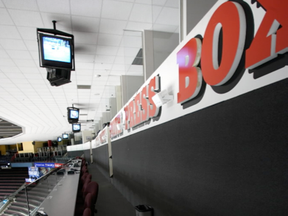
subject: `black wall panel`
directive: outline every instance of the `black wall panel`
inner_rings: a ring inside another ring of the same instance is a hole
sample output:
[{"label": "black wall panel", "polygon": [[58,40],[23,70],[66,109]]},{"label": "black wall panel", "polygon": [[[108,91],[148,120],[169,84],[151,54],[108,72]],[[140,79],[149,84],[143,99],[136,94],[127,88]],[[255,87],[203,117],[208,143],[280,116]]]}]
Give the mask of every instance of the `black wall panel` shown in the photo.
[{"label": "black wall panel", "polygon": [[84,154],[84,151],[80,150],[81,151],[72,151],[68,152],[68,156],[71,157],[75,157],[80,156]]},{"label": "black wall panel", "polygon": [[[288,215],[288,147],[287,143],[288,137],[288,83],[287,79],[282,81],[182,117],[153,128],[119,140],[112,143],[114,176],[112,182],[133,205],[148,204],[154,207],[154,216],[182,215],[212,216],[219,215],[223,216],[272,215]],[[107,145],[94,150],[97,162],[102,167],[108,171],[108,156]]]},{"label": "black wall panel", "polygon": [[107,145],[103,145],[105,146],[102,146],[92,150],[93,154],[93,163],[96,163],[98,168],[105,177],[109,178],[109,174],[108,155],[108,149]]}]

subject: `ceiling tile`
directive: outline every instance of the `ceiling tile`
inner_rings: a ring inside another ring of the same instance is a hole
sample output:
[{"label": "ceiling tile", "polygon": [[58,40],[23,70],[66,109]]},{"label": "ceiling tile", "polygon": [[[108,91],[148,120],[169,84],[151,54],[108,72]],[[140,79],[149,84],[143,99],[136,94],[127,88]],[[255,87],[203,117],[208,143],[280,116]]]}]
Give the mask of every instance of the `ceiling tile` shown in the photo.
[{"label": "ceiling tile", "polygon": [[51,21],[55,20],[56,22],[56,29],[62,31],[70,33],[72,33],[72,26],[71,19],[70,15],[53,13],[41,13],[42,21],[43,19],[43,24],[36,27],[41,28],[53,29],[53,22]]},{"label": "ceiling tile", "polygon": [[131,3],[126,2],[114,1],[113,1],[108,0],[104,1],[102,9],[102,17],[105,18],[112,19],[127,20],[129,17],[133,4]]},{"label": "ceiling tile", "polygon": [[156,6],[152,6],[152,15],[153,23],[155,23],[155,22],[158,18],[163,8],[164,7]]},{"label": "ceiling tile", "polygon": [[[146,4],[150,5],[155,1],[153,0],[135,0],[135,3]],[[167,0],[165,0],[165,1],[166,1]]]},{"label": "ceiling tile", "polygon": [[121,42],[122,38],[123,37],[119,35],[105,34],[99,34],[98,39],[98,45],[115,46],[119,46]]},{"label": "ceiling tile", "polygon": [[[77,44],[79,45],[75,45],[75,58],[77,61],[77,55],[78,53],[81,54],[95,55],[96,51],[96,45],[91,45],[81,44]],[[77,63],[75,63],[76,67],[77,69]]]},{"label": "ceiling tile", "polygon": [[107,71],[111,69],[112,68],[112,64],[97,63],[95,63],[94,66],[94,70],[102,70]]},{"label": "ceiling tile", "polygon": [[15,64],[20,68],[23,67],[31,67],[35,66],[34,67],[36,66],[33,60],[23,59],[14,59]]},{"label": "ceiling tile", "polygon": [[80,69],[76,71],[75,72],[76,76],[78,77],[79,76],[83,76],[81,75],[86,76],[92,76],[93,74],[93,70],[91,69],[92,70]]},{"label": "ceiling tile", "polygon": [[14,23],[7,11],[6,9],[0,8],[0,24],[9,25],[14,25]]},{"label": "ceiling tile", "polygon": [[92,78],[92,76],[88,76],[82,75],[78,77],[77,78],[77,84],[79,82],[83,82],[83,81],[87,82],[91,82]]},{"label": "ceiling tile", "polygon": [[130,17],[130,20],[133,21],[139,22],[152,23],[152,7],[149,5],[138,4],[134,4]]},{"label": "ceiling tile", "polygon": [[133,56],[131,57],[136,57],[137,53],[139,52],[139,48],[127,47],[125,47],[124,50],[124,56],[129,56],[127,57]]},{"label": "ceiling tile", "polygon": [[167,1],[168,0],[152,0],[152,4],[155,5],[159,5],[164,6]]},{"label": "ceiling tile", "polygon": [[33,27],[37,28],[39,26],[43,26],[42,20],[39,12],[31,11],[23,11],[19,10],[9,9],[9,14],[10,14],[12,19],[16,25],[27,27]]},{"label": "ceiling tile", "polygon": [[37,39],[36,33],[36,29],[32,27],[17,27],[18,30],[20,34],[23,39],[33,40],[36,41]]},{"label": "ceiling tile", "polygon": [[48,0],[50,1],[37,0],[40,11],[45,12],[50,12],[64,14],[70,14],[70,7],[69,0],[60,0],[62,1],[56,0]]},{"label": "ceiling tile", "polygon": [[156,21],[156,25],[157,24],[174,25],[177,26],[177,25],[179,22],[179,16],[178,9],[176,8],[163,8],[163,9],[159,15]]},{"label": "ceiling tile", "polygon": [[94,64],[92,63],[88,63],[78,62],[77,65],[77,71],[83,69],[88,69],[93,70],[93,68]]},{"label": "ceiling tile", "polygon": [[[19,68],[20,70],[23,74],[28,73],[33,75],[34,74],[41,74],[41,73],[38,68],[32,67],[26,67],[24,68]],[[45,74],[46,76],[46,73]]]},{"label": "ceiling tile", "polygon": [[118,76],[125,75],[125,71],[119,71],[121,70],[117,71],[111,71],[110,75],[117,75]]},{"label": "ceiling tile", "polygon": [[77,54],[77,62],[90,62],[90,63],[94,62],[95,56],[96,55],[92,55],[80,54],[81,53]]},{"label": "ceiling tile", "polygon": [[0,39],[0,43],[3,47],[4,49],[11,50],[27,50],[26,46],[25,45],[22,40],[10,39]]},{"label": "ceiling tile", "polygon": [[6,59],[11,57],[7,54],[7,52],[6,51],[0,49],[0,59]]},{"label": "ceiling tile", "polygon": [[29,51],[23,50],[7,50],[8,55],[13,59],[15,60],[16,59],[28,59],[32,60],[32,56],[31,58]]},{"label": "ceiling tile", "polygon": [[158,24],[154,24],[153,29],[156,31],[170,32],[173,33],[179,33],[178,27],[177,27],[173,25],[166,25]]},{"label": "ceiling tile", "polygon": [[[43,80],[41,75],[39,74],[26,73],[22,74],[30,81],[32,79],[34,79]],[[35,87],[34,85],[33,87]]]},{"label": "ceiling tile", "polygon": [[115,62],[113,63],[120,64],[124,64],[125,60],[124,61],[124,56],[118,56],[115,58]]},{"label": "ceiling tile", "polygon": [[98,46],[96,52],[97,55],[113,55],[113,56],[117,54],[118,48],[119,47],[107,46]]},{"label": "ceiling tile", "polygon": [[123,43],[126,45],[124,46],[130,47],[134,47],[139,48],[143,47],[142,42],[142,33],[141,35],[137,37],[135,36],[124,36],[123,41]]},{"label": "ceiling tile", "polygon": [[97,44],[97,37],[98,37],[97,33],[81,32],[77,32],[73,31],[73,32],[74,37],[75,45],[80,44]]},{"label": "ceiling tile", "polygon": [[102,1],[89,0],[85,0],[85,5],[82,1],[76,0],[70,0],[71,8],[71,14],[74,15],[87,16],[96,17],[100,17],[101,13],[102,3]]},{"label": "ceiling tile", "polygon": [[125,65],[121,64],[114,64],[112,70],[113,71],[125,71],[126,70]]},{"label": "ceiling tile", "polygon": [[[0,78],[0,85],[2,88],[10,85],[14,85],[13,84],[10,79],[6,78]],[[0,96],[2,92],[3,91],[0,91]]]},{"label": "ceiling tile", "polygon": [[0,38],[18,39],[21,39],[21,37],[16,27],[14,26],[0,26]]},{"label": "ceiling tile", "polygon": [[[115,59],[115,56],[107,55],[96,55],[95,58],[94,62],[97,63],[113,63]],[[1,57],[1,52],[0,55]]]},{"label": "ceiling tile", "polygon": [[16,66],[15,62],[11,59],[5,59],[4,61],[0,61],[0,65],[3,70],[5,68],[1,66],[6,66],[6,68],[9,67],[9,69],[14,66]]},{"label": "ceiling tile", "polygon": [[38,9],[37,2],[34,0],[24,0],[18,1],[6,0],[2,0],[6,7],[7,8],[17,9],[24,10],[32,10],[37,11]]},{"label": "ceiling tile", "polygon": [[28,50],[31,51],[38,51],[38,46],[37,41],[31,40],[25,40],[25,44]]},{"label": "ceiling tile", "polygon": [[179,8],[179,1],[171,0],[167,0],[165,5],[166,7],[170,7]]},{"label": "ceiling tile", "polygon": [[[18,67],[15,66],[15,64],[11,66],[1,66],[1,69],[3,73],[6,73],[4,74],[8,77],[9,74],[14,73],[21,73],[21,72]],[[1,60],[1,62],[0,65],[2,62]]]},{"label": "ceiling tile", "polygon": [[140,22],[129,21],[127,24],[125,31],[136,31],[151,30],[152,28],[152,23],[148,23]]},{"label": "ceiling tile", "polygon": [[127,21],[113,20],[105,19],[101,19],[100,28],[100,33],[114,34],[118,34],[122,35],[123,34],[123,30],[125,29]]},{"label": "ceiling tile", "polygon": [[72,16],[72,27],[73,31],[84,32],[99,32],[100,20],[99,18],[90,17]]}]

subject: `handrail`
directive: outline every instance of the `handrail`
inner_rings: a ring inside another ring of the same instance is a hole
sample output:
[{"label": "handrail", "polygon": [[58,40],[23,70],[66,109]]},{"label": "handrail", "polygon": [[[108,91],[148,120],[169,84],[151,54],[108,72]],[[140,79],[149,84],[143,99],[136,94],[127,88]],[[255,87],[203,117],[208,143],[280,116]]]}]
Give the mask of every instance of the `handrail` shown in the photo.
[{"label": "handrail", "polygon": [[[58,167],[52,169],[44,175],[34,181],[30,183],[26,183],[26,182],[22,185],[13,193],[8,196],[7,196],[5,204],[1,205],[1,202],[0,205],[0,214],[6,211],[9,207],[15,200],[16,196],[22,191],[25,189],[26,192],[27,190],[27,188],[33,185],[37,185],[37,183],[43,180],[62,168],[63,167]],[[27,208],[27,214],[29,210],[29,216],[35,215],[38,210],[39,210],[39,207],[41,204],[33,209],[31,212],[29,209],[28,203]],[[67,157],[68,161],[67,162],[63,164],[63,166],[67,166],[72,161],[76,159],[77,158],[72,158],[68,159]],[[52,187],[55,187],[58,183],[58,182],[53,186],[52,184]],[[27,200],[28,198],[27,193],[26,196]]]}]

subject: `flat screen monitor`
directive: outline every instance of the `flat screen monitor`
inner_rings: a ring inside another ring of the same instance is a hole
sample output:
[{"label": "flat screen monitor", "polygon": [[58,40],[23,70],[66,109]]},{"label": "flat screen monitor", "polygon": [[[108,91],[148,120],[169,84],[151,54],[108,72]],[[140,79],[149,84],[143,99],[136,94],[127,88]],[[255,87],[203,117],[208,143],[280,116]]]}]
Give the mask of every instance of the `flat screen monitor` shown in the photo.
[{"label": "flat screen monitor", "polygon": [[62,135],[63,140],[64,139],[68,139],[69,137],[69,135],[65,133],[63,134]]},{"label": "flat screen monitor", "polygon": [[68,36],[64,33],[62,36],[60,33],[56,34],[52,34],[39,31],[39,33],[37,30],[38,36],[38,45],[40,66],[43,67],[50,68],[54,68],[70,70],[75,70],[74,59],[74,39],[73,35],[69,36]]},{"label": "flat screen monitor", "polygon": [[62,137],[58,137],[57,140],[57,142],[61,142],[62,141]]},{"label": "flat screen monitor", "polygon": [[68,112],[67,114],[68,116],[68,122],[71,123],[77,123],[79,119],[79,109],[74,107],[69,107],[67,108]]},{"label": "flat screen monitor", "polygon": [[81,130],[81,124],[77,123],[73,123],[75,124],[72,124],[72,131],[75,132],[80,132]]}]

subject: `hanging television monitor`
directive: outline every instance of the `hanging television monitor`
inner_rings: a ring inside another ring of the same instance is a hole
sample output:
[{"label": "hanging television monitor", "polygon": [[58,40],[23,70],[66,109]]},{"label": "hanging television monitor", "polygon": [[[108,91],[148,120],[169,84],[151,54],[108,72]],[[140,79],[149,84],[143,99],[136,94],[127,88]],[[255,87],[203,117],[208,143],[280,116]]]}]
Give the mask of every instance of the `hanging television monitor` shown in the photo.
[{"label": "hanging television monitor", "polygon": [[63,133],[62,136],[63,139],[68,139],[69,137],[69,135],[67,133]]},{"label": "hanging television monitor", "polygon": [[81,124],[79,123],[75,123],[73,124],[72,125],[72,130],[75,134],[75,132],[80,132],[81,130]]},{"label": "hanging television monitor", "polygon": [[77,123],[79,119],[79,109],[74,107],[68,107],[67,109],[68,113],[67,111],[68,121],[70,123]]},{"label": "hanging television monitor", "polygon": [[74,51],[74,36],[70,34],[53,29],[39,29],[38,27],[37,32],[38,47],[39,55],[39,61],[40,67],[59,69],[71,70],[75,70]]}]

